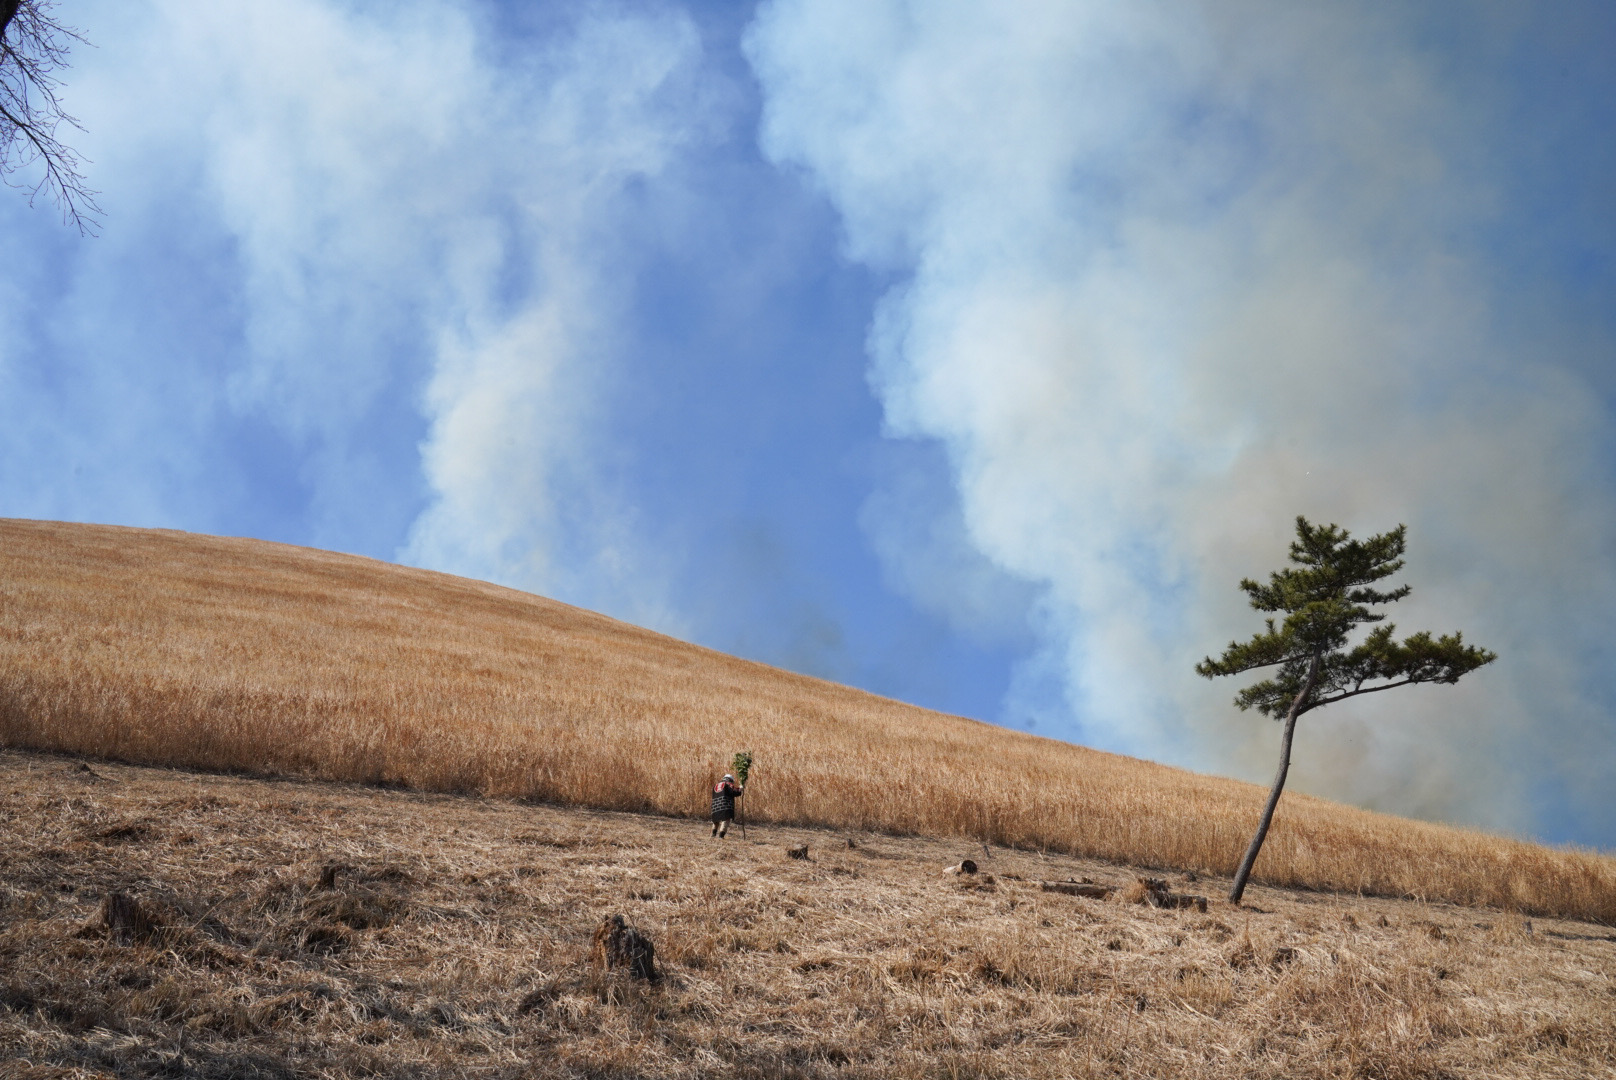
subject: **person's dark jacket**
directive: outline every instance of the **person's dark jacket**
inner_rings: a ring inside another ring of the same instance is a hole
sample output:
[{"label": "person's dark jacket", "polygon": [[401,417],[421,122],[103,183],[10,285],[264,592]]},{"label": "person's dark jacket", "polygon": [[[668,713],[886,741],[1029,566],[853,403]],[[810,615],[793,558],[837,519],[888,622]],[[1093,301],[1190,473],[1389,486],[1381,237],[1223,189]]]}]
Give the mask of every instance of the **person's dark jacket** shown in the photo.
[{"label": "person's dark jacket", "polygon": [[716,785],[713,791],[711,809],[711,820],[715,822],[735,819],[735,801],[742,793],[742,788],[728,781],[723,781]]}]

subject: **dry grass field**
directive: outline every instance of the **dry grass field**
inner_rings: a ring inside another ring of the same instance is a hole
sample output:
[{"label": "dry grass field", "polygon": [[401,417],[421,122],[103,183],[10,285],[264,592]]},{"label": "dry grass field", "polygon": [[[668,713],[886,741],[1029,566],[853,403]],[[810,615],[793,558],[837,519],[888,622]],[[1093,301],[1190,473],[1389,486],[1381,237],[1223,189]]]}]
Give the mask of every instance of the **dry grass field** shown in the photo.
[{"label": "dry grass field", "polygon": [[[0,1076],[22,1080],[158,1077],[252,1080],[475,1077],[672,1078],[1071,1078],[1096,1077],[1432,1080],[1616,1077],[1616,933],[1587,924],[1433,904],[1255,887],[1239,909],[1217,900],[1227,881],[1173,875],[1172,886],[1213,896],[1205,914],[1043,892],[1039,879],[1130,882],[1132,873],[1111,863],[943,840],[766,825],[719,842],[702,822],[316,782],[210,775],[0,750]],[[586,966],[592,930],[614,912],[651,936],[663,978],[651,986]],[[150,932],[120,940],[97,921],[98,904],[114,890],[133,896],[154,919]],[[939,872],[967,855],[984,871],[972,880]],[[787,859],[784,849],[804,843],[808,860]]]},{"label": "dry grass field", "polygon": [[[102,526],[0,521],[0,745],[138,763],[348,781],[665,815],[704,814],[707,789],[731,751],[747,746],[757,753],[758,775],[745,801],[751,821],[974,840],[1142,866],[1227,875],[1242,852],[1265,792],[1253,786],[1099,752],[930,711],[706,650],[556,602],[492,585],[355,557],[255,541]],[[1409,897],[1616,923],[1616,860],[1376,814],[1287,793],[1254,880],[1366,896]]]}]

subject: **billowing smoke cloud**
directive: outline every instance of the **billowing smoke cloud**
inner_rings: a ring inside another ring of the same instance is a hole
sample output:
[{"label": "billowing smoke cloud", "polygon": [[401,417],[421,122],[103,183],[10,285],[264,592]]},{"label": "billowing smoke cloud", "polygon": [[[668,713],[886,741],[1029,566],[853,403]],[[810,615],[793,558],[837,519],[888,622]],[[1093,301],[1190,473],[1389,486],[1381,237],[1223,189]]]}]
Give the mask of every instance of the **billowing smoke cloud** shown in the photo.
[{"label": "billowing smoke cloud", "polygon": [[[612,330],[628,298],[621,282],[624,248],[636,239],[621,235],[621,203],[630,184],[655,178],[678,152],[714,129],[698,76],[699,42],[687,18],[668,18],[592,19],[554,62],[543,85],[526,87],[521,99],[535,114],[510,152],[517,169],[490,179],[512,204],[518,238],[491,236],[457,273],[465,300],[457,318],[444,326],[427,399],[434,425],[423,451],[425,472],[437,496],[412,529],[407,558],[569,599],[662,629],[678,630],[681,622],[660,596],[667,568],[650,566],[628,499],[616,497],[598,407],[624,346]],[[501,285],[514,274],[532,283],[516,305],[505,299]],[[485,134],[509,140],[513,125],[503,118]]]},{"label": "billowing smoke cloud", "polygon": [[[1489,180],[1489,102],[1459,98],[1413,28],[1379,5],[1293,6],[1178,3],[916,4],[899,0],[769,0],[751,28],[747,47],[765,95],[763,147],[777,162],[804,170],[844,217],[849,256],[899,275],[870,332],[871,376],[892,436],[940,440],[949,454],[968,543],[1004,571],[1040,586],[1041,665],[1059,670],[1074,727],[1040,729],[1154,757],[1261,778],[1272,768],[1273,725],[1229,706],[1236,685],[1195,678],[1193,662],[1259,626],[1234,584],[1279,566],[1297,513],[1365,533],[1408,523],[1411,596],[1392,616],[1404,629],[1462,630],[1503,657],[1458,688],[1418,688],[1352,702],[1310,717],[1298,745],[1298,783],[1314,791],[1403,812],[1611,841],[1616,829],[1607,786],[1616,769],[1605,653],[1616,619],[1615,513],[1609,469],[1611,414],[1576,373],[1611,356],[1598,326],[1541,318],[1530,281],[1487,256],[1506,195]],[[961,584],[945,573],[927,577],[943,608]],[[882,554],[901,564],[909,552],[889,543]]]},{"label": "billowing smoke cloud", "polygon": [[[296,0],[278,4],[154,2],[89,5],[73,17],[102,48],[78,50],[68,91],[107,211],[105,236],[91,244],[41,236],[32,250],[58,245],[62,253],[46,275],[12,260],[7,318],[41,312],[10,335],[4,376],[16,419],[6,459],[21,466],[6,478],[8,512],[255,532],[387,556],[399,549],[412,561],[543,591],[662,626],[672,621],[657,602],[656,576],[626,537],[631,525],[594,442],[598,404],[619,359],[611,330],[624,297],[619,216],[624,195],[714,128],[696,29],[676,8],[636,14],[584,5],[550,8],[543,36],[523,39],[495,32],[492,10],[443,0],[378,5]],[[286,504],[257,516],[235,504],[244,492],[277,492]],[[13,200],[4,209],[19,230],[61,229]]]}]

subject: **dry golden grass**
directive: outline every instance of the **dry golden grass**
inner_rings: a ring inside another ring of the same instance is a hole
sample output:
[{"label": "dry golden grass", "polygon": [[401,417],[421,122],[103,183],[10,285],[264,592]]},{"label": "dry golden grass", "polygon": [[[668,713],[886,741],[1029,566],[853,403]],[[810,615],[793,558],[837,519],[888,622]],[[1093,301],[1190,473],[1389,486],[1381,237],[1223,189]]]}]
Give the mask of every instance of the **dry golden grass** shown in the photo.
[{"label": "dry golden grass", "polygon": [[[182,1076],[226,1080],[385,1077],[753,1078],[760,1080],[965,1077],[1028,1080],[1092,1077],[1432,1080],[1616,1076],[1616,934],[1584,924],[1430,904],[1254,888],[1240,909],[1217,900],[1227,881],[1174,877],[1173,887],[1213,894],[1207,914],[1041,892],[1036,879],[1086,877],[1122,886],[1132,874],[1105,863],[940,840],[857,835],[772,825],[718,842],[700,822],[341,785],[193,774],[11,751],[0,757],[0,1076],[28,1080]],[[664,979],[654,986],[589,971],[591,931],[616,912],[653,938]],[[99,904],[119,889],[156,915],[161,928],[149,940],[120,943],[95,925]],[[984,871],[973,880],[940,872],[968,854]],[[806,843],[808,862],[783,855]]]},{"label": "dry golden grass", "polygon": [[[1257,787],[1091,750],[934,712],[707,650],[553,601],[479,582],[347,556],[256,541],[100,526],[0,521],[0,744],[133,762],[304,776],[670,815],[704,815],[708,787],[734,748],[757,752],[758,774],[746,798],[748,819],[927,836],[953,836],[1150,867],[1228,874],[1243,850],[1265,793]],[[1377,896],[1414,897],[1616,923],[1616,860],[1363,811],[1287,793],[1256,870],[1256,881]]]}]

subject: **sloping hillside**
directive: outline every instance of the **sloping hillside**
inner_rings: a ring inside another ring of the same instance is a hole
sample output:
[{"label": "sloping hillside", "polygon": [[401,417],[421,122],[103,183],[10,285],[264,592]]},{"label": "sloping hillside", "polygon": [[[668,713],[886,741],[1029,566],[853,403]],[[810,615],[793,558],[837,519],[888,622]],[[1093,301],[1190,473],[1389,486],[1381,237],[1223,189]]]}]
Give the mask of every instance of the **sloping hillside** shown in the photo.
[{"label": "sloping hillside", "polygon": [[[676,815],[703,813],[707,787],[731,750],[749,746],[760,764],[745,804],[752,820],[976,839],[1150,866],[1228,873],[1242,850],[1263,795],[1251,785],[1171,769],[937,713],[706,650],[553,601],[480,582],[360,558],[257,541],[78,524],[0,522],[0,743],[135,762],[294,775]],[[1616,859],[1555,850],[1287,795],[1256,872],[1257,880],[1391,896],[1420,896],[1616,922]]]}]

